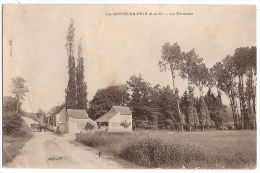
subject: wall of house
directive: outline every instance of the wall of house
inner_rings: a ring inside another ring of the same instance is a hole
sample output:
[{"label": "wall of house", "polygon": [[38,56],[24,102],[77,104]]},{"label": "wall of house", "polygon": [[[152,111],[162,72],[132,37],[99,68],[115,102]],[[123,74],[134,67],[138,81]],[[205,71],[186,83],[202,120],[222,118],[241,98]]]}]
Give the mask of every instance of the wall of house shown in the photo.
[{"label": "wall of house", "polygon": [[68,131],[70,134],[74,134],[78,133],[83,132],[87,121],[87,119],[75,119],[71,117],[69,117],[69,121],[68,124],[69,126]]},{"label": "wall of house", "polygon": [[56,116],[56,127],[59,126],[59,129],[61,133],[67,133],[68,131],[68,119],[67,112],[65,108],[63,108]]},{"label": "wall of house", "polygon": [[[132,130],[132,115],[120,115],[119,113],[113,117],[109,120],[108,131],[120,132],[124,131],[127,132],[131,132]],[[120,125],[122,122],[126,122],[129,123],[129,122],[131,123],[129,127],[126,128]]]}]

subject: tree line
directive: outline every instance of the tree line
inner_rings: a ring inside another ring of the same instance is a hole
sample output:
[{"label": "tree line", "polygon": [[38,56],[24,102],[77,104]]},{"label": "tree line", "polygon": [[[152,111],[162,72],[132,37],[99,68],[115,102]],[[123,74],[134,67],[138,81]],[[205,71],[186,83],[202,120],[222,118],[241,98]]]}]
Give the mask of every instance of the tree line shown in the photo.
[{"label": "tree line", "polygon": [[[228,56],[221,61],[216,63],[212,68],[207,68],[201,57],[192,49],[187,52],[182,52],[178,43],[171,44],[167,42],[162,47],[162,54],[158,64],[162,71],[169,71],[171,74],[173,89],[169,86],[163,87],[159,85],[152,86],[149,82],[145,81],[141,75],[134,75],[130,77],[126,84],[114,86],[110,86],[106,88],[98,90],[93,98],[90,102],[88,112],[91,118],[96,119],[108,112],[113,105],[129,106],[133,114],[133,122],[135,127],[145,128],[174,129],[178,129],[197,130],[198,128],[205,129],[222,126],[227,106],[222,103],[222,95],[223,91],[229,97],[235,129],[256,128],[255,95],[256,86],[255,82],[256,72],[256,47],[237,48],[233,56]],[[175,79],[177,75],[188,81],[188,86],[182,97],[179,96],[178,89],[175,84]],[[199,96],[194,96],[194,90],[197,86],[199,90]],[[215,86],[217,93],[215,94],[211,91]],[[203,92],[207,89],[207,93]],[[239,106],[236,102],[239,101]]]}]

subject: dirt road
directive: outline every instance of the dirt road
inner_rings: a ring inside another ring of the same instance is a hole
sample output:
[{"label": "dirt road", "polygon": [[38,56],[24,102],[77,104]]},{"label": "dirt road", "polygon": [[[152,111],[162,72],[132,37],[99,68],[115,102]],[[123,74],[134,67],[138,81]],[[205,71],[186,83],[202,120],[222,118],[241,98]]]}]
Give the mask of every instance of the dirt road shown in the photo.
[{"label": "dirt road", "polygon": [[[31,140],[26,143],[24,147],[20,152],[13,162],[6,166],[12,168],[75,168],[97,168],[101,169],[104,168],[108,169],[119,168],[123,168],[120,164],[106,156],[99,158],[97,151],[83,145],[75,141],[70,139],[67,135],[58,136],[52,132],[34,132]],[[24,117],[24,119],[28,124],[33,123],[31,119]]]}]

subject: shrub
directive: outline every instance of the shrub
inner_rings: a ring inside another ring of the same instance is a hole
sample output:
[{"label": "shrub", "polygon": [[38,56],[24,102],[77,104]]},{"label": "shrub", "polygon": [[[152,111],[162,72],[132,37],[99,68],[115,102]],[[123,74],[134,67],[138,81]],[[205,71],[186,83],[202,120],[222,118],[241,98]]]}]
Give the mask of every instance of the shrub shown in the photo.
[{"label": "shrub", "polygon": [[88,122],[87,121],[85,128],[85,130],[93,130],[95,126],[92,124]]},{"label": "shrub", "polygon": [[21,117],[17,117],[15,114],[11,114],[9,115],[4,115],[3,118],[3,134],[6,135],[18,135],[20,134],[15,134],[19,132],[22,125],[22,121]]},{"label": "shrub", "polygon": [[126,122],[122,122],[119,124],[125,128],[127,128],[132,124],[129,122],[124,121]]},{"label": "shrub", "polygon": [[[3,135],[3,147],[2,158],[3,166],[10,162],[15,158],[18,153],[19,155],[19,150],[24,146],[25,142],[27,142],[32,136],[32,132],[29,126],[21,119],[22,123],[21,122],[21,127],[18,131],[18,128],[12,135],[6,136],[8,135]],[[5,118],[7,117],[2,117]]]},{"label": "shrub", "polygon": [[198,166],[202,159],[206,161],[206,155],[198,148],[191,147],[185,146],[185,147],[169,142],[153,138],[145,138],[127,147],[121,151],[120,156],[121,157],[127,160],[132,161],[140,165],[150,167],[167,167],[182,168],[183,166],[188,167],[193,167]]}]

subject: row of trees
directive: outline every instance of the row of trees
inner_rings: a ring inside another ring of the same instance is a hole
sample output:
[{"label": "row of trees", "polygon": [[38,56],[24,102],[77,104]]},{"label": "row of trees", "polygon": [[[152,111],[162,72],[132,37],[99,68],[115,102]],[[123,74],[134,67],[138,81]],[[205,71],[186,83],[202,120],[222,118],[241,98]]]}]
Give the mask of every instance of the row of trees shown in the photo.
[{"label": "row of trees", "polygon": [[[141,75],[135,76],[134,74],[126,83],[122,85],[110,86],[106,88],[98,90],[90,103],[88,113],[91,119],[96,119],[108,112],[113,105],[129,106],[131,108],[133,115],[133,123],[134,127],[144,128],[167,129],[175,129],[184,127],[190,130],[193,126],[196,129],[200,127],[202,128],[201,123],[206,127],[215,127],[215,124],[220,125],[222,121],[222,117],[217,117],[215,112],[210,109],[208,115],[213,115],[208,117],[204,121],[200,115],[200,107],[201,101],[193,96],[190,90],[190,94],[186,91],[180,99],[180,105],[181,117],[178,113],[178,107],[176,103],[178,97],[174,94],[174,90],[170,88],[170,86],[163,87],[159,85],[152,86],[149,82],[145,81]],[[221,103],[221,98],[217,97],[209,90],[205,98],[206,107],[216,108],[214,106],[220,101]],[[191,110],[189,106],[190,97],[192,97],[195,110]],[[192,114],[186,110],[194,111],[195,115]],[[196,116],[194,120],[189,115]]]},{"label": "row of trees", "polygon": [[78,52],[77,65],[75,68],[74,47],[75,33],[75,29],[73,19],[71,19],[71,22],[68,27],[67,40],[66,46],[68,59],[68,70],[69,78],[66,90],[65,91],[66,97],[65,95],[66,105],[67,109],[87,109],[87,85],[85,81],[84,70],[84,59],[82,53],[82,47],[81,40],[79,41],[78,48]]},{"label": "row of trees", "polygon": [[[209,117],[209,109],[206,105],[205,101],[205,97],[203,93],[205,87],[208,87],[209,91],[213,87],[217,88],[218,97],[221,98],[221,91],[228,95],[232,111],[234,124],[236,129],[244,129],[245,125],[248,129],[257,127],[255,119],[256,115],[255,106],[256,86],[255,82],[256,76],[256,47],[243,47],[236,49],[234,55],[228,56],[221,62],[217,62],[212,68],[208,69],[203,62],[203,59],[198,56],[194,49],[187,52],[182,52],[178,43],[171,44],[169,43],[165,43],[162,48],[162,54],[160,62],[159,60],[159,65],[164,72],[168,70],[171,72],[172,76],[173,87],[177,98],[176,104],[179,105],[177,90],[174,84],[176,72],[181,77],[188,80],[188,96],[189,103],[187,109],[183,112],[186,116],[186,120],[190,127],[195,126],[197,120],[193,91],[195,87],[198,87],[200,92],[200,107],[199,107],[201,119],[200,123],[204,129],[207,121],[210,122],[207,117]],[[219,117],[222,112],[222,104],[220,99],[218,104],[214,107],[219,107],[212,117]],[[178,110],[180,118],[183,114]],[[246,87],[245,89],[244,81],[246,81]],[[237,104],[237,100],[239,101],[239,105]]]},{"label": "row of trees", "polygon": [[[178,43],[171,44],[166,42],[162,47],[162,55],[158,65],[162,71],[170,71],[172,79],[173,90],[169,86],[163,87],[158,85],[154,86],[144,80],[141,75],[137,76],[131,76],[129,80],[123,85],[115,86],[111,86],[107,88],[98,90],[96,94],[90,103],[89,114],[91,118],[96,119],[103,115],[114,105],[127,105],[132,109],[134,122],[136,127],[176,128],[186,128],[190,130],[199,128],[203,129],[222,125],[227,107],[223,105],[221,96],[222,92],[228,95],[230,102],[235,128],[237,129],[247,127],[255,128],[255,97],[256,53],[256,47],[246,48],[238,48],[235,52],[233,56],[228,56],[221,62],[217,62],[211,69],[207,68],[203,61],[193,49],[187,52],[182,52]],[[178,75],[188,81],[188,86],[182,97],[179,97],[178,89],[175,85],[175,77]],[[199,96],[195,97],[194,90],[197,87],[199,91]],[[217,93],[215,94],[211,91],[215,86]],[[235,104],[238,99],[240,105]],[[246,79],[246,88],[243,84]],[[209,91],[204,95],[205,89]],[[238,110],[239,105],[240,111]]]},{"label": "row of trees", "polygon": [[235,50],[234,55],[225,57],[221,62],[218,62],[210,69],[215,83],[214,83],[217,88],[225,93],[229,98],[233,116],[234,122],[237,129],[245,129],[256,128],[256,71],[257,73],[256,66],[256,47],[243,47]]}]

